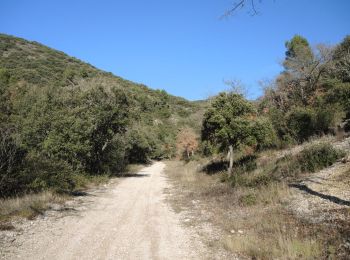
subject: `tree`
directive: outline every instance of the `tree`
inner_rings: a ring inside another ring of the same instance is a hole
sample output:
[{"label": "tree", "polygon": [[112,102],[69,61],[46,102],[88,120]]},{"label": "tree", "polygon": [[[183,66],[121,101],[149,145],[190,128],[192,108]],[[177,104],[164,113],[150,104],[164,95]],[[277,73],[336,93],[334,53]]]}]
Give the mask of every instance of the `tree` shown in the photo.
[{"label": "tree", "polygon": [[11,128],[10,125],[7,125],[0,123],[0,197],[8,195],[23,188],[18,181],[18,173],[21,169],[23,164],[23,158],[25,155],[25,151],[19,147],[18,141],[15,137],[15,129]]},{"label": "tree", "polygon": [[304,106],[311,104],[314,100],[321,77],[326,71],[330,64],[332,49],[324,45],[318,45],[314,52],[305,38],[299,35],[295,35],[291,40],[285,43],[286,51],[286,56],[283,65],[285,70],[278,78],[276,82],[278,84],[279,92],[283,92],[288,99],[286,103],[289,107],[293,104]]},{"label": "tree", "polygon": [[89,140],[91,144],[90,156],[87,165],[90,172],[96,173],[113,172],[119,167],[118,162],[114,159],[119,156],[118,154],[121,149],[120,138],[123,138],[129,123],[129,104],[127,96],[122,92],[115,88],[112,88],[109,93],[103,87],[97,87],[86,94],[88,95],[82,100],[89,104],[88,113],[87,118],[92,119],[92,126],[89,133]]},{"label": "tree", "polygon": [[237,150],[243,146],[250,146],[255,150],[272,144],[271,138],[265,138],[268,136],[274,136],[274,133],[271,124],[262,120],[257,119],[257,114],[253,104],[248,101],[241,95],[230,92],[231,93],[220,93],[213,101],[210,107],[204,116],[202,127],[201,139],[213,145],[218,146],[221,151],[228,151],[229,167],[228,172],[231,176],[232,172],[234,151]]},{"label": "tree", "polygon": [[143,129],[142,129],[135,128],[128,131],[126,137],[127,143],[126,141],[127,155],[128,162],[133,163],[145,163],[149,162],[149,158],[152,151],[152,148],[150,144],[150,139],[151,139],[148,133],[152,131],[147,132]]},{"label": "tree", "polygon": [[349,103],[349,86],[346,82],[350,77],[350,49],[350,37],[346,37],[342,43],[335,47],[319,44],[313,50],[306,39],[299,35],[295,35],[291,40],[286,42],[286,56],[283,64],[285,69],[269,87],[265,89],[264,97],[261,99],[260,108],[271,120],[277,133],[281,141],[281,145],[289,144],[295,142],[302,142],[314,135],[320,135],[329,133],[333,131],[345,116],[348,118],[350,114]]},{"label": "tree", "polygon": [[312,64],[314,60],[314,56],[310,46],[307,40],[303,37],[299,35],[295,35],[291,40],[286,42],[285,45],[286,49],[287,49],[285,53],[286,57],[283,65],[287,72],[297,74],[298,77],[302,77],[307,69]]},{"label": "tree", "polygon": [[344,39],[335,49],[333,53],[333,66],[330,73],[338,78],[343,82],[350,82],[350,35],[349,35],[344,38]]}]

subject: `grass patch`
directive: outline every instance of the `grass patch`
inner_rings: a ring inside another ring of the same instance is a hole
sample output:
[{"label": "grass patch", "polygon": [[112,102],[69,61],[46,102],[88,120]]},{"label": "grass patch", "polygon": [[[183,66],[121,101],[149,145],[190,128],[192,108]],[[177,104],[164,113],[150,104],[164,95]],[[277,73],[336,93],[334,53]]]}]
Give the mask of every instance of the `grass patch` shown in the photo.
[{"label": "grass patch", "polygon": [[293,223],[293,226],[287,226],[288,222],[285,216],[273,211],[273,214],[265,214],[258,216],[251,216],[249,220],[244,221],[241,225],[250,226],[249,230],[244,230],[244,233],[227,236],[223,241],[223,245],[227,249],[252,258],[253,259],[319,259],[322,254],[322,242],[311,236],[303,236],[296,228],[301,224],[297,223]]},{"label": "grass patch", "polygon": [[251,206],[256,204],[257,203],[257,199],[256,194],[252,193],[247,193],[249,194],[245,194],[240,197],[239,201],[241,205],[246,206]]},{"label": "grass patch", "polygon": [[[264,211],[260,208],[251,209],[247,218],[237,218],[236,221],[231,223],[231,229],[237,231],[232,234],[232,232],[223,239],[223,246],[227,249],[238,253],[244,256],[248,256],[253,259],[347,259],[349,251],[342,246],[345,236],[342,232],[349,232],[348,228],[341,227],[336,225],[329,226],[320,224],[314,224],[300,220],[291,215],[280,207],[272,207]],[[237,230],[242,230],[242,233],[238,233]]]},{"label": "grass patch", "polygon": [[30,194],[20,197],[5,199],[0,199],[0,221],[9,221],[12,217],[17,216],[29,219],[33,219],[37,216],[43,213],[52,203],[61,204],[69,197],[61,195],[59,195],[48,191],[36,194]]},{"label": "grass patch", "polygon": [[262,211],[260,207],[250,212],[249,217],[240,219],[231,225],[233,230],[242,230],[242,233],[235,232],[234,234],[228,236],[223,240],[223,244],[228,250],[232,250],[246,256],[256,259],[317,259],[322,255],[322,242],[311,234],[312,233],[309,228],[297,220],[292,216],[287,214],[277,208],[272,208],[268,211]]}]

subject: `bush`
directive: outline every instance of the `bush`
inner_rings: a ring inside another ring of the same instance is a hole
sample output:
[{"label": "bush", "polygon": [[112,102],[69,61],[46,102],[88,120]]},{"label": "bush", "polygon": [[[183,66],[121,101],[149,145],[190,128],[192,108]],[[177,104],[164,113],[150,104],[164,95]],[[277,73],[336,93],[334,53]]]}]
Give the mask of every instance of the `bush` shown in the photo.
[{"label": "bush", "polygon": [[294,138],[299,142],[303,142],[307,140],[312,136],[317,135],[327,134],[331,128],[335,125],[341,116],[341,113],[337,107],[338,106],[325,105],[322,107],[313,108],[309,107],[298,107],[291,111],[287,117],[287,123],[289,127]]},{"label": "bush", "polygon": [[314,110],[310,108],[299,107],[290,112],[290,113],[287,117],[287,123],[295,138],[300,142],[302,142],[306,140],[310,137],[315,134],[315,130],[314,127],[316,119],[316,115]]},{"label": "bush", "polygon": [[127,135],[127,156],[128,162],[133,163],[147,163],[149,160],[150,155],[151,151],[151,147],[149,143],[148,138],[149,138],[146,133],[139,130],[131,130]]},{"label": "bush", "polygon": [[26,158],[26,167],[21,173],[21,178],[26,185],[26,190],[36,192],[45,190],[49,189],[53,190],[57,192],[69,192],[73,190],[76,186],[76,176],[79,172],[75,172],[72,168],[67,162],[53,158],[49,158],[44,155],[36,153],[29,153]]},{"label": "bush", "polygon": [[311,172],[315,172],[323,169],[330,166],[346,154],[342,151],[334,148],[331,144],[325,143],[315,144],[305,149],[297,155],[293,156],[288,155],[280,159],[276,162],[276,166],[273,173],[278,179],[285,178],[295,177],[302,173]]},{"label": "bush", "polygon": [[346,118],[349,119],[350,117],[350,83],[334,83],[330,89],[327,93],[325,97],[325,102],[335,104],[339,104],[343,110],[346,114]]},{"label": "bush", "polygon": [[26,151],[20,147],[19,143],[14,136],[15,135],[14,130],[0,125],[0,197],[9,196],[11,193],[20,191],[23,188],[18,179],[18,172],[22,170],[24,164],[23,161]]},{"label": "bush", "polygon": [[258,117],[255,121],[252,130],[251,134],[256,140],[256,149],[260,151],[269,148],[276,147],[277,143],[277,136],[270,119],[262,117]]},{"label": "bush", "polygon": [[311,145],[303,150],[303,151],[296,155],[288,155],[281,158],[262,169],[262,171],[256,172],[251,172],[257,168],[255,160],[255,156],[244,157],[235,163],[235,167],[232,176],[224,181],[229,181],[232,187],[240,186],[253,188],[258,187],[265,186],[273,182],[296,177],[300,174],[308,172],[315,172],[330,166],[346,154],[342,151],[334,148],[331,144],[325,143]]},{"label": "bush", "polygon": [[325,143],[313,145],[308,148],[304,149],[298,156],[297,160],[300,166],[302,172],[315,172],[331,165],[336,162],[340,158],[346,154],[344,152],[334,148],[331,144]]},{"label": "bush", "polygon": [[269,184],[274,181],[274,176],[271,175],[271,173],[262,173],[258,174],[240,173],[238,172],[233,174],[229,180],[230,183],[232,187],[242,186],[245,187],[249,187],[251,188],[265,186]]}]

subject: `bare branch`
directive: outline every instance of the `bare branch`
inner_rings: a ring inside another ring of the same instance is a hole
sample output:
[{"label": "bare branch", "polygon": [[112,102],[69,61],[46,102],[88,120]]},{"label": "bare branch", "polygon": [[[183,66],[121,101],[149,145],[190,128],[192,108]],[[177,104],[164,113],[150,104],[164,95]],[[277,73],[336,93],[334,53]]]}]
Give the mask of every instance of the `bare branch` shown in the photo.
[{"label": "bare branch", "polygon": [[240,8],[240,9],[244,7],[246,0],[241,0],[241,1],[233,5],[233,7],[225,12],[221,17],[222,18],[223,18],[227,17],[231,15],[239,8]]},{"label": "bare branch", "polygon": [[241,81],[237,79],[232,79],[230,80],[225,80],[223,81],[225,85],[229,86],[231,88],[227,91],[229,92],[241,95],[245,97],[247,97],[248,93],[247,89]]},{"label": "bare branch", "polygon": [[259,14],[258,13],[255,7],[255,5],[254,0],[251,0],[251,4],[253,13],[252,16]]},{"label": "bare branch", "polygon": [[258,11],[256,8],[256,4],[255,1],[257,0],[240,0],[240,1],[234,4],[233,4],[232,8],[231,8],[228,10],[220,17],[221,19],[226,18],[232,15],[238,10],[243,8],[248,5],[250,8],[249,12],[250,12],[252,16],[258,15],[259,12]]}]

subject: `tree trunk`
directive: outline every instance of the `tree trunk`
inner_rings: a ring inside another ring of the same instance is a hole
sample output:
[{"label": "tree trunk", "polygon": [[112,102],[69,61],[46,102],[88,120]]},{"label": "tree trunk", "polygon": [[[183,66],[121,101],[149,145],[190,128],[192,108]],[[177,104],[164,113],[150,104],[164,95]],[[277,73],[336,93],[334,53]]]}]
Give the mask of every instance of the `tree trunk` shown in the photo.
[{"label": "tree trunk", "polygon": [[232,175],[233,163],[233,147],[231,144],[229,147],[228,156],[227,156],[229,160],[228,175],[230,176]]},{"label": "tree trunk", "polygon": [[105,150],[109,142],[108,139],[104,144],[102,148],[101,149],[103,152]]}]

